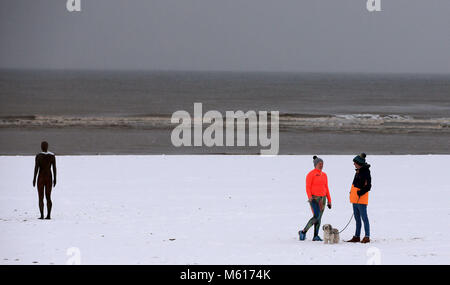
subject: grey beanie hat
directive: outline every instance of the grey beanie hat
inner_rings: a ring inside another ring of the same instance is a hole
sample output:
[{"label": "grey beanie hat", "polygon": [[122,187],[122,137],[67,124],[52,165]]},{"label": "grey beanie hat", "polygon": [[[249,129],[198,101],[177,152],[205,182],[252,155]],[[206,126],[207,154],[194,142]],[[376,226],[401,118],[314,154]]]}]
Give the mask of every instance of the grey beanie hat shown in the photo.
[{"label": "grey beanie hat", "polygon": [[314,167],[316,167],[318,163],[322,162],[324,161],[320,158],[316,156],[313,156],[313,161]]}]

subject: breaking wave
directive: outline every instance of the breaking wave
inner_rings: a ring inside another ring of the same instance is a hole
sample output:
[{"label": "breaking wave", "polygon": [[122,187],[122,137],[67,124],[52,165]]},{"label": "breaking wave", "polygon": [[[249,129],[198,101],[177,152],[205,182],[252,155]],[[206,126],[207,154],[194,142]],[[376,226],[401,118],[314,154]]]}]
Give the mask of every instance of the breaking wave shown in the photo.
[{"label": "breaking wave", "polygon": [[[296,114],[280,114],[279,122],[281,131],[293,131],[298,130],[313,131],[317,130],[332,131],[358,131],[381,132],[422,132],[439,131],[450,132],[450,118],[415,118],[411,116],[400,115],[360,114],[320,115]],[[172,124],[170,120],[171,115],[124,116],[120,117],[110,116],[49,116],[34,115],[30,116],[9,116],[0,118],[0,128],[68,128],[72,127],[89,128],[121,128],[144,129],[171,129],[177,124]]]},{"label": "breaking wave", "polygon": [[282,120],[285,122],[281,125],[294,128],[298,127],[303,128],[329,129],[340,130],[381,131],[392,131],[396,130],[403,131],[424,131],[441,130],[450,131],[450,118],[415,118],[411,116],[399,115],[394,114],[390,115],[368,114],[346,114],[342,115],[310,117],[295,115],[286,115]]}]

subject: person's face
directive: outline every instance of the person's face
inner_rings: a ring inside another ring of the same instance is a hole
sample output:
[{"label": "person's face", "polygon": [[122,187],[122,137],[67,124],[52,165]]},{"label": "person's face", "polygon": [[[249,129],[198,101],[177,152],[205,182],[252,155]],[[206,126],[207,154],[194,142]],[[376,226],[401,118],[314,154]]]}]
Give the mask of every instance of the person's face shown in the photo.
[{"label": "person's face", "polygon": [[316,169],[321,170],[323,169],[323,162],[319,162],[316,166]]},{"label": "person's face", "polygon": [[354,165],[356,169],[360,169],[362,167],[360,165],[355,162],[354,161]]}]

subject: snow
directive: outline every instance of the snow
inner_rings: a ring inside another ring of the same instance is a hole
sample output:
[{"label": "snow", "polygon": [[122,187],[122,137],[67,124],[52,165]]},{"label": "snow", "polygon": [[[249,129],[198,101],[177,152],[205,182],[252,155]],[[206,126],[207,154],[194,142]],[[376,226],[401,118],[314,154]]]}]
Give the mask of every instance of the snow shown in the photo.
[{"label": "snow", "polygon": [[[0,174],[2,182],[0,189],[0,264],[64,264],[78,261],[82,264],[365,264],[370,263],[393,264],[450,264],[450,206],[450,182],[449,176],[450,155],[368,156],[373,180],[368,209],[372,242],[368,244],[354,244],[342,243],[331,245],[311,241],[312,229],[308,232],[307,241],[299,241],[297,233],[305,224],[311,215],[304,187],[305,174],[312,168],[312,156],[184,156],[57,156],[58,182],[53,194],[53,220],[38,220],[37,190],[32,188],[33,156],[0,156]],[[328,223],[342,230],[352,213],[348,195],[354,172],[351,155],[324,155],[325,171],[328,175],[333,208],[325,210],[321,225]],[[341,235],[343,239],[352,238],[355,226],[353,221]]]}]

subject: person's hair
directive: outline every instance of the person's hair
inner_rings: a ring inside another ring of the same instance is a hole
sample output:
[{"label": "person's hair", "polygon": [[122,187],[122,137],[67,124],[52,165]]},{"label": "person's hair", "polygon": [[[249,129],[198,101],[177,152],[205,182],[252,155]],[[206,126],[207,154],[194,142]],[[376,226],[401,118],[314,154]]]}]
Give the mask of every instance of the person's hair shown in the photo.
[{"label": "person's hair", "polygon": [[41,147],[42,151],[47,152],[48,148],[48,142],[44,141],[41,143]]}]

